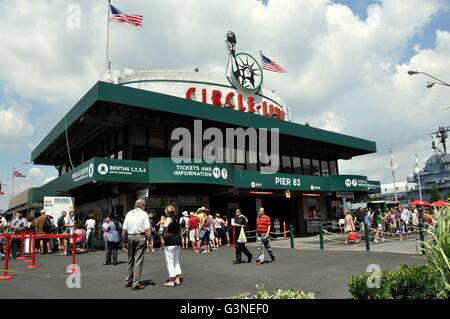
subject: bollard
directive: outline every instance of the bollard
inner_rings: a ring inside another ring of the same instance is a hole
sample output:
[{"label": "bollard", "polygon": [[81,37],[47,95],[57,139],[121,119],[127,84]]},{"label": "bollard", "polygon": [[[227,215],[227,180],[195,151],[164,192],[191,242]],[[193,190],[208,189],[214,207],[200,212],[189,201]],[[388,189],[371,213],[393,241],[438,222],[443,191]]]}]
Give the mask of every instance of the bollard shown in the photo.
[{"label": "bollard", "polygon": [[291,248],[294,248],[294,229],[293,225],[290,225],[290,240]]},{"label": "bollard", "polygon": [[35,263],[35,252],[36,248],[35,250],[36,236],[34,242],[33,240],[32,253],[32,264],[26,267],[29,269],[35,269],[39,267]]},{"label": "bollard", "polygon": [[10,236],[8,233],[6,236],[6,247],[5,256],[4,271],[3,276],[0,276],[0,280],[8,280],[13,278],[13,277],[8,275],[9,258],[11,241],[10,240]]},{"label": "bollard", "polygon": [[283,225],[284,239],[285,240],[287,240],[287,236],[286,233],[287,235],[286,223],[284,220]]},{"label": "bollard", "polygon": [[419,236],[421,243],[421,254],[424,255],[424,244],[425,240],[424,231],[424,226],[422,222],[421,222],[418,224],[419,228]]},{"label": "bollard", "polygon": [[370,241],[369,228],[367,224],[368,223],[364,223],[365,240],[366,247],[366,251],[370,251]]},{"label": "bollard", "polygon": [[320,234],[320,249],[323,250],[324,248],[324,237],[323,226],[321,225],[319,226]]}]

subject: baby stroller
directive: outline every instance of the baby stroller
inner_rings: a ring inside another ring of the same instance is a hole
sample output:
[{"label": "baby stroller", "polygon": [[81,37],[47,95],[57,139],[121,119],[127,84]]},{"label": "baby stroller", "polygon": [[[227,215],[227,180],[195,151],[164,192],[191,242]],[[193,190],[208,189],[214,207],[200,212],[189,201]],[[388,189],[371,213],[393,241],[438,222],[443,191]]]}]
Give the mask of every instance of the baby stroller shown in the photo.
[{"label": "baby stroller", "polygon": [[346,237],[346,241],[345,241],[346,243],[355,244],[359,242],[358,236],[357,233],[353,232],[348,232],[350,233],[347,233]]}]

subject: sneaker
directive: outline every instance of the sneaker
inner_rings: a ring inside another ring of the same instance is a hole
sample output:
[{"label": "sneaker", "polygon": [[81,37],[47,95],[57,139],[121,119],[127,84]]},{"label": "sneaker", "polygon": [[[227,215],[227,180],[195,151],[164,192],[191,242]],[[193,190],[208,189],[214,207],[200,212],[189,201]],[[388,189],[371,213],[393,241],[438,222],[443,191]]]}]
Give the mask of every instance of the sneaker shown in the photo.
[{"label": "sneaker", "polygon": [[212,251],[218,251],[218,248],[212,248]]},{"label": "sneaker", "polygon": [[374,243],[378,243],[380,242],[376,239],[375,238]]},{"label": "sneaker", "polygon": [[271,256],[271,261],[272,263],[275,262],[275,256]]},{"label": "sneaker", "polygon": [[201,254],[207,254],[207,252],[206,251],[202,251]]},{"label": "sneaker", "polygon": [[258,260],[256,261],[256,265],[260,265],[264,264],[264,261],[260,262],[262,261]]},{"label": "sneaker", "polygon": [[242,262],[243,261],[235,260],[234,259],[233,264],[237,265],[235,264],[241,264]]}]

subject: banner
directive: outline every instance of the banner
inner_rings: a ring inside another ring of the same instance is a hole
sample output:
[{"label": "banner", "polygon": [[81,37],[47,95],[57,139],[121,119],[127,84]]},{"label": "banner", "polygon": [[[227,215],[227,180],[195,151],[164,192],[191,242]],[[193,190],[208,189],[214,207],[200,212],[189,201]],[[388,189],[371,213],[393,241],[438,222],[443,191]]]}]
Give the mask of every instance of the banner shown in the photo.
[{"label": "banner", "polygon": [[56,227],[57,221],[63,211],[67,212],[67,216],[70,211],[75,211],[75,199],[72,197],[60,197],[44,196],[44,203],[43,208],[46,212],[47,215],[51,215],[53,218],[53,222]]}]

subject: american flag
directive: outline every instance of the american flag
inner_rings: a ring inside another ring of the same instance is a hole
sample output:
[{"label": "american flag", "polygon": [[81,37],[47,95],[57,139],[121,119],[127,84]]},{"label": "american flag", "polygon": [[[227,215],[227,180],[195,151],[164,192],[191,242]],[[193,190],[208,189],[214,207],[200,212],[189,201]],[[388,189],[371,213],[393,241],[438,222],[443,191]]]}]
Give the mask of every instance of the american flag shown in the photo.
[{"label": "american flag", "polygon": [[124,14],[114,6],[110,5],[112,14],[110,18],[111,21],[113,21],[121,23],[128,23],[133,25],[137,27],[142,27],[142,23],[143,17],[142,15],[128,15]]},{"label": "american flag", "polygon": [[14,169],[13,176],[15,177],[24,178],[27,176],[23,174],[15,170]]},{"label": "american flag", "polygon": [[261,54],[262,64],[262,68],[265,70],[271,71],[279,73],[285,73],[287,72],[286,69],[274,61]]}]

